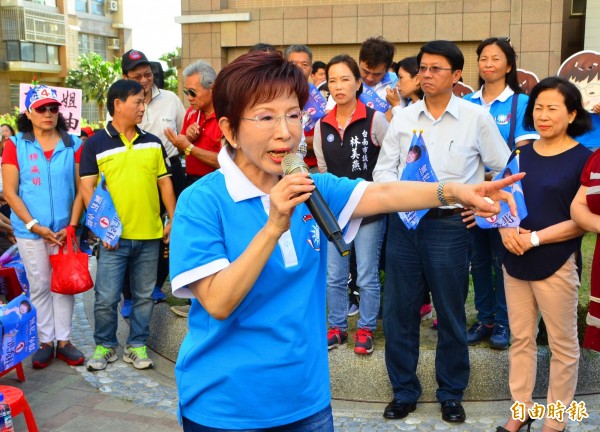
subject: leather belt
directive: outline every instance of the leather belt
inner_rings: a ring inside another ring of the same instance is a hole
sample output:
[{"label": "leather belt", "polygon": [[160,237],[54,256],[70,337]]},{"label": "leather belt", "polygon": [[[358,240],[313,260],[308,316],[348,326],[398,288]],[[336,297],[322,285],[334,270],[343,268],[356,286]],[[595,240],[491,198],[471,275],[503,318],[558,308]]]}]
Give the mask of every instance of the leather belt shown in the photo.
[{"label": "leather belt", "polygon": [[436,208],[432,208],[425,214],[424,218],[431,218],[438,219],[456,215],[466,210],[463,208],[454,208],[448,209]]}]

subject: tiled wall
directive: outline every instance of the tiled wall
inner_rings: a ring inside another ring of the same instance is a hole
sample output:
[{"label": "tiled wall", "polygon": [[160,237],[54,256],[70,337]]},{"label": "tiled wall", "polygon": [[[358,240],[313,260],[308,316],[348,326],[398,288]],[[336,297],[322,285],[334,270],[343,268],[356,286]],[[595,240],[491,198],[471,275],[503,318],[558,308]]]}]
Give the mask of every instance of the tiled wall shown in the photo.
[{"label": "tiled wall", "polygon": [[465,82],[476,86],[475,48],[480,41],[491,36],[510,36],[519,57],[519,67],[532,70],[541,78],[555,73],[560,64],[564,3],[571,0],[456,0],[452,1],[408,0],[399,1],[375,0],[182,0],[182,15],[214,13],[249,12],[251,16],[250,22],[232,22],[213,24],[197,24],[183,25],[183,65],[197,58],[207,59],[218,69],[257,42],[267,42],[280,47],[295,43],[306,44],[315,52],[315,59],[325,60],[341,52],[357,55],[360,42],[371,36],[382,35],[397,46],[397,60],[416,51],[422,43],[435,39],[447,39],[457,42],[465,54]]}]

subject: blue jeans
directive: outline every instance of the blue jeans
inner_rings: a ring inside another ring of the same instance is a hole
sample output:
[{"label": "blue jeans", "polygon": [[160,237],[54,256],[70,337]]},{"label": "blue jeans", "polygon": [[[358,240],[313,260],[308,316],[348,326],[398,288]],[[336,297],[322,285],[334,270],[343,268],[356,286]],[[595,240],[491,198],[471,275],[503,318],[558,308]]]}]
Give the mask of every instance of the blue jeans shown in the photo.
[{"label": "blue jeans", "polygon": [[[365,225],[361,225],[353,242],[357,267],[357,279],[356,284],[360,289],[360,301],[359,308],[360,316],[357,324],[357,328],[369,328],[372,332],[376,327],[380,300],[379,258],[383,236],[383,219]],[[348,277],[350,270],[350,256],[341,257],[332,243],[328,242],[327,292],[328,320],[330,327],[336,327],[346,331],[348,325]]]},{"label": "blue jeans", "polygon": [[153,303],[151,295],[156,282],[156,272],[160,240],[134,240],[121,239],[117,250],[106,250],[101,244],[99,253],[95,294],[94,316],[95,320],[94,340],[96,344],[106,347],[116,347],[118,343],[116,335],[118,321],[117,308],[120,298],[126,269],[129,268],[133,304],[130,317],[130,332],[127,342],[128,346],[137,347],[144,346],[149,336],[149,325],[153,310]]},{"label": "blue jeans", "polygon": [[502,260],[506,251],[503,245],[498,229],[482,229],[478,227],[474,227],[469,230],[471,253],[471,272],[473,280],[475,299],[475,305],[478,312],[477,320],[486,324],[492,324],[496,323],[508,326],[508,318],[502,267]]},{"label": "blue jeans", "polygon": [[327,406],[326,408],[304,419],[285,425],[276,427],[256,429],[228,429],[214,428],[203,426],[183,417],[183,428],[184,432],[268,432],[334,432],[331,406]]},{"label": "blue jeans", "polygon": [[422,389],[416,373],[419,354],[420,312],[426,287],[430,288],[438,319],[438,342],[436,350],[436,378],[438,385],[436,396],[439,402],[451,399],[461,400],[468,384],[470,369],[466,333],[465,303],[468,290],[468,231],[458,214],[440,219],[423,218],[415,230],[408,230],[398,216],[390,216],[386,252],[386,265],[383,310],[383,325],[386,339],[385,352],[386,364],[395,399],[399,402],[413,403],[419,399]]}]

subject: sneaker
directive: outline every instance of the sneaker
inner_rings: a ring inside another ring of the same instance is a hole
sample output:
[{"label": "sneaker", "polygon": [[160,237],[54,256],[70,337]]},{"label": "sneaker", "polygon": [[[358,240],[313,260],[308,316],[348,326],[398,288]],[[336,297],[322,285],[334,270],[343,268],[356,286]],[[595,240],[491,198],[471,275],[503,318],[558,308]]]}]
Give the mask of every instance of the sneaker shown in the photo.
[{"label": "sneaker", "polygon": [[67,342],[63,347],[57,346],[56,351],[56,358],[61,360],[72,366],[75,366],[83,364],[85,360],[83,353],[76,348],[71,342]]},{"label": "sneaker", "polygon": [[367,328],[358,329],[354,337],[355,345],[354,352],[357,354],[366,355],[372,353],[374,348],[373,335],[372,331]]},{"label": "sneaker", "polygon": [[432,318],[433,314],[432,308],[431,304],[423,304],[420,310],[421,321],[422,320],[427,320]]},{"label": "sneaker", "polygon": [[350,304],[354,304],[358,306],[360,303],[360,293],[358,290],[354,289],[355,290],[351,290],[349,294],[349,300]]},{"label": "sneaker", "polygon": [[153,361],[148,357],[147,353],[147,349],[146,345],[141,347],[126,347],[124,353],[123,360],[127,363],[131,363],[137,369],[147,369],[153,367]]},{"label": "sneaker", "polygon": [[107,366],[108,363],[112,363],[118,359],[116,348],[114,347],[107,348],[101,345],[97,345],[94,353],[92,357],[88,360],[86,364],[88,371],[95,371],[104,370]]},{"label": "sneaker", "polygon": [[155,287],[152,293],[152,299],[155,305],[156,304],[166,301],[166,294],[162,292],[161,288],[159,287]]},{"label": "sneaker", "polygon": [[353,316],[359,313],[359,306],[356,304],[352,303],[349,308],[348,312],[348,316]]},{"label": "sneaker", "polygon": [[132,300],[130,299],[124,299],[121,309],[121,315],[122,315],[124,319],[128,319],[130,316],[131,311],[132,307]]},{"label": "sneaker", "polygon": [[491,348],[500,350],[504,350],[508,348],[510,340],[510,332],[509,327],[499,324],[495,324],[492,334],[490,338],[490,344]]},{"label": "sneaker", "polygon": [[42,343],[38,349],[35,353],[32,358],[32,367],[38,369],[42,369],[47,367],[54,357],[54,343]]},{"label": "sneaker", "polygon": [[336,327],[334,327],[329,329],[327,333],[327,337],[328,349],[330,350],[339,346],[347,341],[348,335],[346,331],[343,331]]},{"label": "sneaker", "polygon": [[494,327],[493,325],[488,325],[481,322],[475,322],[467,332],[467,345],[473,345],[478,344],[491,335],[493,331]]},{"label": "sneaker", "polygon": [[181,305],[179,306],[171,306],[170,309],[175,315],[186,318],[188,317],[191,305]]}]

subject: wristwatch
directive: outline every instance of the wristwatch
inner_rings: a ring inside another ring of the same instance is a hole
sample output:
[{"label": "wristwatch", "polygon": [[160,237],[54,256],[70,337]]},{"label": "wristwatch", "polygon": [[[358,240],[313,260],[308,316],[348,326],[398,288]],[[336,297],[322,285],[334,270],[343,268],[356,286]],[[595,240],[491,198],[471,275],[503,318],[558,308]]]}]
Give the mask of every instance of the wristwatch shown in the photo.
[{"label": "wristwatch", "polygon": [[191,152],[194,146],[195,145],[191,144],[185,149],[184,153],[187,157]]},{"label": "wristwatch", "polygon": [[38,224],[40,222],[36,219],[32,219],[30,222],[25,225],[25,226],[27,229],[27,230],[31,231],[34,225]]},{"label": "wristwatch", "polygon": [[534,232],[531,232],[530,240],[533,247],[537,247],[540,245],[540,241],[536,231],[532,231]]}]

